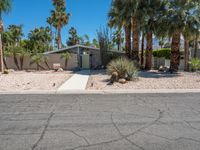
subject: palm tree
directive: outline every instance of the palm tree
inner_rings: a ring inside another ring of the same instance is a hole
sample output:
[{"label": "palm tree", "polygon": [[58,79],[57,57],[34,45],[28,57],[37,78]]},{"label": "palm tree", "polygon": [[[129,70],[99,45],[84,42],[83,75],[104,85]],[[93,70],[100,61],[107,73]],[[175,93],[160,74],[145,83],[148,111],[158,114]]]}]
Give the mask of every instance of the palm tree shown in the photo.
[{"label": "palm tree", "polygon": [[3,56],[2,43],[1,35],[3,31],[3,22],[2,17],[3,13],[8,13],[10,11],[11,7],[11,5],[12,1],[10,0],[1,0],[0,3],[0,71],[3,72],[4,70]]},{"label": "palm tree", "polygon": [[71,54],[68,52],[61,54],[61,59],[64,59],[65,61],[65,68],[67,71],[68,63],[69,59],[71,58]]},{"label": "palm tree", "polygon": [[141,58],[140,62],[141,60],[141,66],[143,70],[144,64],[144,45],[145,35],[143,30],[142,35],[141,48]]},{"label": "palm tree", "polygon": [[50,23],[51,23],[54,28],[56,28],[58,36],[57,34],[57,46],[59,50],[61,47],[61,40],[62,42],[61,35],[61,30],[64,26],[68,24],[69,19],[70,15],[69,13],[66,13],[66,4],[65,0],[52,0],[53,2],[53,4],[55,8],[56,9],[51,11],[51,16],[46,20]]},{"label": "palm tree", "polygon": [[139,63],[139,54],[140,38],[140,27],[141,19],[142,21],[144,16],[143,9],[144,5],[144,1],[138,0],[131,0],[127,1],[124,1],[125,5],[124,9],[127,9],[131,15],[131,21],[132,37],[132,51],[131,56],[133,60]]},{"label": "palm tree", "polygon": [[146,60],[145,69],[150,70],[152,67],[152,62],[153,44],[153,35],[155,32],[158,25],[156,21],[156,20],[161,17],[159,16],[163,13],[161,13],[164,9],[165,3],[163,1],[157,0],[147,0],[143,5],[145,16],[144,15],[143,27],[146,32],[146,39],[147,43],[146,52]]},{"label": "palm tree", "polygon": [[28,35],[28,37],[30,41],[29,44],[30,42],[29,49],[30,49],[32,53],[36,54],[39,53],[43,53],[49,49],[49,46],[52,39],[51,32],[49,28],[48,27],[44,28],[45,27],[41,27],[39,28],[35,28],[33,31],[32,29]]},{"label": "palm tree", "polygon": [[80,40],[83,44],[84,43],[84,39],[78,36],[77,34],[77,30],[73,27],[72,26],[69,30],[69,34],[70,36],[67,42],[68,47],[69,46],[73,46],[79,43]]},{"label": "palm tree", "polygon": [[44,59],[44,56],[41,54],[35,54],[37,55],[33,55],[31,58],[30,66],[31,65],[36,64],[36,70],[40,70],[41,69],[45,70],[45,69],[42,65],[41,67],[41,63]]},{"label": "palm tree", "polygon": [[124,28],[125,36],[125,46],[126,56],[130,58],[131,56],[131,16],[128,11],[123,11],[125,3],[121,0],[113,0],[112,2],[112,6],[110,10],[108,15],[109,17],[109,21],[108,25],[111,27],[117,28],[117,30],[121,30],[121,28]]},{"label": "palm tree", "polygon": [[185,27],[187,22],[187,18],[188,18],[194,15],[197,16],[193,13],[196,13],[198,8],[198,6],[197,8],[198,2],[194,1],[189,1],[183,0],[185,1],[176,0],[172,0],[174,1],[168,1],[168,2],[165,8],[167,8],[166,14],[161,17],[160,16],[159,22],[162,23],[160,22],[164,23],[162,24],[165,29],[164,29],[171,38],[172,36],[171,49],[171,54],[170,71],[173,72],[177,72],[179,68],[180,58],[180,43],[181,35]]}]

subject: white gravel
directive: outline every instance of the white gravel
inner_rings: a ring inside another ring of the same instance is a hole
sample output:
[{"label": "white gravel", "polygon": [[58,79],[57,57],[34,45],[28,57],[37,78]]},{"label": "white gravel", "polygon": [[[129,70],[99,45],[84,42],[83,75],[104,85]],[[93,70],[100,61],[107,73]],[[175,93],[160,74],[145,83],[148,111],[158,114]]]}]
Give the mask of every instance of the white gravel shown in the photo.
[{"label": "white gravel", "polygon": [[15,71],[17,72],[12,72],[6,75],[7,74],[0,74],[0,91],[10,91],[29,90],[54,90],[58,88],[61,85],[68,79],[73,75],[72,72],[68,71],[61,72],[47,71],[39,71],[31,72],[19,71]]},{"label": "white gravel", "polygon": [[123,89],[200,89],[200,76],[196,73],[191,73],[181,72],[175,75],[163,73],[161,73],[151,70],[153,71],[147,72],[140,72],[138,79],[135,81],[129,82],[125,84],[115,83],[113,85],[109,85],[109,78],[110,78],[106,73],[105,71],[93,71],[88,83],[87,88],[88,89],[92,90],[96,90]]}]

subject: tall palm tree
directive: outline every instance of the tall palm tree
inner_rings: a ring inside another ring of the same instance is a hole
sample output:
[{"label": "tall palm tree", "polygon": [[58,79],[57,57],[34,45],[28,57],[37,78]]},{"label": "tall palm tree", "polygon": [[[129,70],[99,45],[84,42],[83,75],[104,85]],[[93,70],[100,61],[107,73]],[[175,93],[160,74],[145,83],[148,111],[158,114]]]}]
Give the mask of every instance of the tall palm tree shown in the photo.
[{"label": "tall palm tree", "polygon": [[155,32],[158,25],[156,21],[157,21],[158,17],[159,19],[161,14],[162,15],[163,12],[161,11],[164,11],[165,4],[164,1],[156,0],[146,0],[144,4],[143,4],[145,16],[144,15],[143,27],[145,31],[146,29],[146,39],[147,43],[146,52],[146,60],[145,69],[150,70],[152,67],[152,62],[153,44],[153,35]]},{"label": "tall palm tree", "polygon": [[10,11],[11,7],[11,5],[12,1],[10,0],[1,0],[0,3],[0,71],[3,72],[4,70],[3,57],[2,42],[1,35],[3,31],[3,22],[2,17],[3,13],[8,13]]},{"label": "tall palm tree", "polygon": [[161,24],[166,28],[163,30],[167,31],[167,34],[171,37],[172,37],[171,48],[171,52],[170,71],[173,72],[177,72],[179,68],[180,58],[180,43],[181,35],[185,27],[187,22],[187,18],[188,18],[194,15],[193,13],[195,13],[198,8],[197,5],[198,5],[198,1],[186,0],[181,0],[183,1],[177,0],[171,0],[173,1],[168,1],[168,2],[165,8],[167,8],[167,13],[161,17],[160,17],[159,21],[163,22],[165,24]]},{"label": "tall palm tree", "polygon": [[[125,3],[121,0],[113,0],[112,2],[112,6],[109,12],[109,26],[112,27],[116,28],[117,30],[121,30],[121,28],[124,28],[125,38],[125,46],[126,56],[130,58],[131,56],[131,13],[130,15],[129,11],[123,11]],[[130,7],[129,8],[130,10]]]},{"label": "tall palm tree", "polygon": [[61,40],[62,42],[61,35],[61,30],[64,26],[68,24],[69,19],[70,15],[69,13],[66,13],[66,4],[65,0],[52,0],[53,2],[53,4],[55,8],[56,9],[51,11],[51,16],[46,20],[50,23],[51,23],[54,28],[56,28],[58,36],[57,34],[57,46],[59,50],[61,47]]},{"label": "tall palm tree", "polygon": [[127,0],[129,1],[124,1],[125,5],[125,7],[124,8],[128,10],[131,15],[131,21],[132,37],[132,51],[131,56],[133,60],[139,63],[139,55],[140,39],[140,25],[143,19],[144,15],[143,11],[144,3],[146,1],[136,0]]}]

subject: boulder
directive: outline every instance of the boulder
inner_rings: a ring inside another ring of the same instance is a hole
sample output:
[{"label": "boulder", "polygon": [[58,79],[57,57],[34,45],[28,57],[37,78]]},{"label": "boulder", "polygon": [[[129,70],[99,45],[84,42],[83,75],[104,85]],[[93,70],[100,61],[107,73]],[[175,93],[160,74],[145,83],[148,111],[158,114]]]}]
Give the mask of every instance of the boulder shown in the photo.
[{"label": "boulder", "polygon": [[169,67],[165,67],[161,66],[160,65],[159,72],[169,72]]},{"label": "boulder", "polygon": [[62,72],[65,71],[61,68],[60,68],[56,71],[58,72]]},{"label": "boulder", "polygon": [[126,79],[122,79],[124,78],[120,79],[119,80],[118,82],[122,84],[125,84],[127,82]]}]

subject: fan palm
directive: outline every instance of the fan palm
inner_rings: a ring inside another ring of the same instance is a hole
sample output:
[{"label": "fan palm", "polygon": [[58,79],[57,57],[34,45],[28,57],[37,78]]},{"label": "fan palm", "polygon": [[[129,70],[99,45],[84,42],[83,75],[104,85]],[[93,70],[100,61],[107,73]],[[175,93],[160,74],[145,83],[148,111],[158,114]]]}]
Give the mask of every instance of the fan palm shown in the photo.
[{"label": "fan palm", "polygon": [[61,47],[61,40],[62,42],[61,35],[61,30],[64,26],[68,24],[69,19],[70,15],[69,13],[66,13],[66,4],[64,0],[52,0],[53,2],[54,7],[55,5],[55,10],[52,10],[51,12],[51,16],[46,20],[55,28],[56,28],[58,36],[57,34],[57,46],[59,50]]},{"label": "fan palm", "polygon": [[10,0],[1,0],[0,3],[0,69],[1,69],[0,71],[2,72],[4,71],[3,58],[2,42],[1,38],[1,34],[3,30],[3,25],[2,14],[4,13],[8,13],[10,11],[11,7],[11,5],[12,1]]},{"label": "fan palm", "polygon": [[121,30],[119,29],[124,28],[125,36],[125,46],[126,56],[130,58],[131,56],[131,16],[128,12],[123,10],[124,8],[124,4],[122,0],[113,0],[112,2],[112,6],[109,12],[109,26],[112,27],[117,28],[117,30]]},{"label": "fan palm", "polygon": [[147,43],[146,52],[146,60],[145,69],[150,70],[152,66],[152,60],[153,42],[153,35],[155,32],[158,25],[156,21],[163,13],[164,9],[165,1],[155,0],[145,0],[143,4],[144,13],[145,13],[144,19],[141,26],[145,29],[142,30],[146,31],[146,39]]},{"label": "fan palm", "polygon": [[68,52],[61,54],[61,59],[64,59],[65,61],[65,68],[67,71],[68,63],[69,59],[71,58],[71,54]]},{"label": "fan palm", "polygon": [[167,5],[165,7],[167,10],[166,14],[161,17],[160,17],[159,21],[162,25],[164,27],[163,31],[164,29],[170,37],[172,37],[171,49],[171,54],[170,71],[173,72],[177,72],[179,67],[180,59],[180,43],[181,35],[187,23],[187,18],[188,18],[194,15],[195,12],[197,12],[196,9],[198,9],[197,4],[198,6],[198,1],[188,0],[181,0],[183,1],[177,0],[171,0],[173,1],[168,1]]}]

